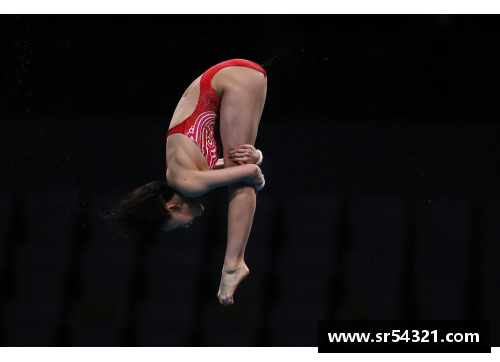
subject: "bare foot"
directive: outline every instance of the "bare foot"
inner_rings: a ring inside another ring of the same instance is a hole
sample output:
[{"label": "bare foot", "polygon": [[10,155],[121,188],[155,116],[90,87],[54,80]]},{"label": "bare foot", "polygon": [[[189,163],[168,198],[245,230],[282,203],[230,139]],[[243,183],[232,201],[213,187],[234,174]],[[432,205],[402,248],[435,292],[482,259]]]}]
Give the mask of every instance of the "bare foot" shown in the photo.
[{"label": "bare foot", "polygon": [[234,304],[233,296],[237,287],[243,279],[247,277],[250,273],[248,268],[244,262],[241,266],[233,270],[229,270],[223,269],[222,274],[219,290],[217,296],[221,304],[226,306]]}]

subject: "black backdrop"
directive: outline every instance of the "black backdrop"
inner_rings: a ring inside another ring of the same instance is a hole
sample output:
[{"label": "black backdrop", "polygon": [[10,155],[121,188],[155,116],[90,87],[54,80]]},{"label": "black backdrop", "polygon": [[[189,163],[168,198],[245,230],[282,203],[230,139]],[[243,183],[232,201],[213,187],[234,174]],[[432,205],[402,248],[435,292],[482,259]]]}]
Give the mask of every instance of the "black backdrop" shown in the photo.
[{"label": "black backdrop", "polygon": [[[500,205],[498,73],[500,29],[497,16],[211,16],[12,16],[0,16],[1,124],[0,167],[0,345],[17,345],[316,346],[317,319],[492,319],[493,345],[499,345],[499,257]],[[225,243],[227,195],[221,189],[203,197],[207,211],[194,228],[149,240],[125,240],[117,237],[102,219],[112,201],[143,183],[164,177],[164,136],[177,101],[191,81],[214,64],[232,58],[245,58],[264,65],[269,77],[267,100],[256,145],[265,153],[263,168],[267,184],[258,197],[258,207],[246,257],[252,275],[237,291],[233,308],[219,307],[216,296]]]}]

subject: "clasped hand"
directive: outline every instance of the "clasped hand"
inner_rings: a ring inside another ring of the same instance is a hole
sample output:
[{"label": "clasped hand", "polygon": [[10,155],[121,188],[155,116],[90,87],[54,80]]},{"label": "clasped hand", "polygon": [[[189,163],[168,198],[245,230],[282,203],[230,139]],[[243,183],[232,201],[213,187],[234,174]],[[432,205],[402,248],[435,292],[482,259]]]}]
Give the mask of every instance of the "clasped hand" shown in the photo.
[{"label": "clasped hand", "polygon": [[238,146],[232,150],[228,154],[228,158],[232,161],[240,165],[247,164],[256,164],[260,158],[260,154],[255,147],[249,144],[243,144]]}]

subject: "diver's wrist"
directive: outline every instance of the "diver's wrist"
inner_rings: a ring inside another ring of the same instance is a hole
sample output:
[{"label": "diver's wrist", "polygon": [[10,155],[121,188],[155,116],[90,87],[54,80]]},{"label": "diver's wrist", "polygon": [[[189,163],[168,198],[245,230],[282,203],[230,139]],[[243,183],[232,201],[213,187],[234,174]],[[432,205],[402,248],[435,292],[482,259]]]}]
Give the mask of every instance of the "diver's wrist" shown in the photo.
[{"label": "diver's wrist", "polygon": [[260,165],[262,163],[263,159],[263,155],[262,151],[261,151],[258,149],[255,150],[259,153],[260,156],[259,159],[256,163],[256,165]]}]

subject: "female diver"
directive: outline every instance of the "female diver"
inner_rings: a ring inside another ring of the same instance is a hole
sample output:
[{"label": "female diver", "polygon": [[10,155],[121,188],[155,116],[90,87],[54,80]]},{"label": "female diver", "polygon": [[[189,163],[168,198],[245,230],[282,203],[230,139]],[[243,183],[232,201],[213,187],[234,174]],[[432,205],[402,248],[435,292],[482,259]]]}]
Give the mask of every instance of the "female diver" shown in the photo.
[{"label": "female diver", "polygon": [[[267,90],[267,74],[261,66],[248,60],[235,59],[215,65],[195,80],[187,89],[176,107],[167,133],[166,146],[166,181],[151,182],[137,189],[127,196],[110,216],[126,234],[137,235],[151,234],[158,230],[169,231],[188,226],[205,210],[196,198],[218,187],[227,186],[229,194],[227,245],[218,295],[220,304],[229,305],[234,303],[233,296],[238,285],[250,273],[244,261],[244,253],[251,228],[256,206],[256,194],[264,185],[264,178],[258,165],[262,160],[262,153],[254,147]],[[220,137],[224,153],[221,158],[217,144]]]}]

